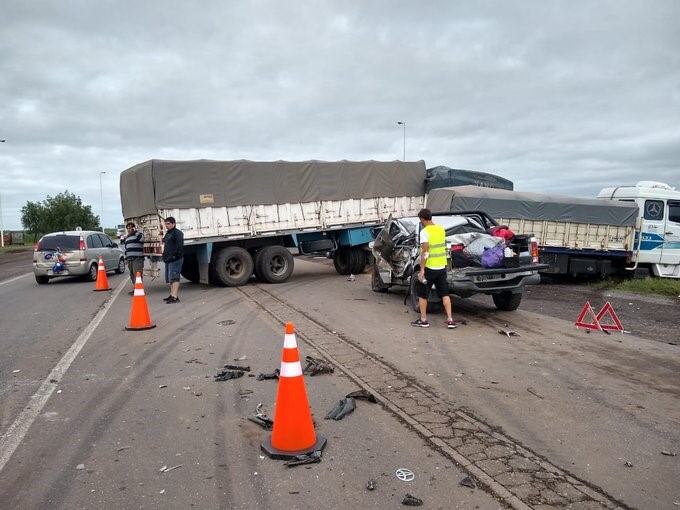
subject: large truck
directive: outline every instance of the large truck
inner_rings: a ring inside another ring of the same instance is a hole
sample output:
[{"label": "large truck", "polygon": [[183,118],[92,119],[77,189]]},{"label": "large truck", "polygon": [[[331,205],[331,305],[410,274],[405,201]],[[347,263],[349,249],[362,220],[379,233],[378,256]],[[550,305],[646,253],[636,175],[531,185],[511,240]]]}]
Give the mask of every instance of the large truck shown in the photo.
[{"label": "large truck", "polygon": [[121,203],[125,222],[134,222],[145,236],[144,250],[154,267],[160,259],[164,232],[163,218],[173,216],[184,235],[185,251],[182,275],[190,281],[228,286],[242,286],[254,275],[263,282],[276,283],[286,281],[293,271],[294,260],[291,250],[307,255],[330,255],[339,274],[361,273],[369,259],[368,243],[373,240],[376,230],[390,217],[414,216],[424,204],[425,162],[338,161],[271,162],[198,160],[194,161],[149,160],[122,171],[120,178]]},{"label": "large truck", "polygon": [[611,274],[635,270],[639,273],[665,277],[680,278],[680,194],[668,185],[647,181],[641,181],[636,185],[603,189],[596,199],[584,199],[552,194],[529,193],[468,186],[434,189],[427,196],[427,206],[437,212],[452,212],[475,209],[484,211],[493,216],[500,224],[509,226],[516,234],[532,233],[538,239],[540,262],[550,265],[543,273],[554,274],[607,276]]}]

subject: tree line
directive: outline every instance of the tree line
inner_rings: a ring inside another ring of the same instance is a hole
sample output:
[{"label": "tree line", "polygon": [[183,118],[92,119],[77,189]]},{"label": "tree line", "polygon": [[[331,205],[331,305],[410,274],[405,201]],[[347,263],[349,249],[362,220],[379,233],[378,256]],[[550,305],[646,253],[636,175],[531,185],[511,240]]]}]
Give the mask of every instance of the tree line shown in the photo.
[{"label": "tree line", "polygon": [[45,200],[33,202],[28,200],[21,210],[21,221],[25,230],[38,236],[53,232],[73,230],[78,226],[85,230],[100,230],[100,218],[93,214],[91,206],[83,204],[81,198],[70,192],[65,191],[54,196],[47,196]]}]

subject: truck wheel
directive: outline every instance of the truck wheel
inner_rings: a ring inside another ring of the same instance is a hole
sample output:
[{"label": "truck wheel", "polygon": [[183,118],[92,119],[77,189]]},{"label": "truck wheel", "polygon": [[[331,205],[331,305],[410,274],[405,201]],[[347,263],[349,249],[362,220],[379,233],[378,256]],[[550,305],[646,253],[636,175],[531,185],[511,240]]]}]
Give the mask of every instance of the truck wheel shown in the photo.
[{"label": "truck wheel", "polygon": [[348,247],[344,247],[337,250],[333,256],[333,260],[334,266],[337,272],[341,275],[348,275],[352,273],[352,264],[351,251]]},{"label": "truck wheel", "polygon": [[[410,279],[409,300],[411,307],[415,312],[419,313],[419,299],[417,293],[417,277],[415,273]],[[427,313],[441,313],[442,309],[442,304],[441,300],[434,290],[430,289],[428,298]]]},{"label": "truck wheel", "polygon": [[374,292],[383,293],[387,293],[389,287],[384,284],[380,278],[379,273],[378,267],[374,264],[372,267],[371,287]]},{"label": "truck wheel", "polygon": [[268,283],[281,283],[287,280],[292,274],[294,267],[294,260],[292,255],[288,249],[282,246],[276,245],[273,245],[263,248],[256,258],[259,264],[256,269],[256,272],[262,280]]},{"label": "truck wheel", "polygon": [[181,271],[181,275],[186,279],[194,283],[198,283],[200,280],[200,276],[197,258],[194,254],[184,255],[183,263]]},{"label": "truck wheel", "polygon": [[247,283],[253,273],[254,265],[252,257],[248,251],[240,247],[231,246],[222,249],[218,252],[214,262],[215,268],[215,275],[219,285],[232,287],[241,286]]},{"label": "truck wheel", "polygon": [[366,253],[363,249],[357,247],[353,247],[350,251],[350,274],[361,274],[364,270],[367,262],[367,258]]},{"label": "truck wheel", "polygon": [[519,307],[522,297],[522,293],[512,293],[507,291],[491,295],[493,299],[495,305],[497,309],[504,311],[514,311]]}]

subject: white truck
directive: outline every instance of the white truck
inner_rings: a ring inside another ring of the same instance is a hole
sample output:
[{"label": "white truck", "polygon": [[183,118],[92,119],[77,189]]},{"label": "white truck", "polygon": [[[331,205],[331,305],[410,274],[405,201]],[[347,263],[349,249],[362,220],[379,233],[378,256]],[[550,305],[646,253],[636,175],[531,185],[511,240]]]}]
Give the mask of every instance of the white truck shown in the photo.
[{"label": "white truck", "polygon": [[596,275],[604,277],[613,273],[624,273],[628,270],[663,277],[680,278],[680,192],[665,184],[641,180],[637,185],[603,189],[596,199],[585,199],[549,194],[528,193],[470,186],[436,189],[429,192],[427,206],[437,212],[454,212],[464,210],[482,210],[493,216],[500,224],[509,226],[514,232],[521,234],[533,233],[538,242],[541,262],[551,266],[544,273],[579,275]]},{"label": "white truck", "polygon": [[347,274],[361,272],[369,260],[368,243],[374,239],[374,230],[390,217],[414,216],[424,205],[425,162],[351,162],[347,161],[331,162],[312,161],[294,162],[213,161],[209,160],[187,161],[149,160],[121,172],[120,186],[123,215],[126,223],[132,221],[142,230],[145,240],[144,250],[155,265],[162,255],[163,219],[170,216],[177,220],[177,227],[184,233],[185,251],[182,275],[190,281],[228,286],[244,285],[254,274],[261,281],[276,283],[286,281],[292,273],[294,261],[291,248],[302,254],[331,254],[338,273]]}]

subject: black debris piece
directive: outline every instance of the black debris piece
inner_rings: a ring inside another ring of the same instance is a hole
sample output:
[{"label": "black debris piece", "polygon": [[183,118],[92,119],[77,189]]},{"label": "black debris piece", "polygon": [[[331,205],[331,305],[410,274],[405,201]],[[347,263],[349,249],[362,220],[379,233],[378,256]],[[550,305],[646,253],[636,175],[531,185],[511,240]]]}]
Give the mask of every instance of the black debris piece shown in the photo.
[{"label": "black debris piece", "polygon": [[665,451],[661,451],[660,453],[665,456],[677,456],[677,453],[669,451],[663,450]]},{"label": "black debris piece", "polygon": [[465,476],[460,482],[460,486],[468,487],[474,489],[476,488],[476,484],[473,478],[469,476]]},{"label": "black debris piece", "polygon": [[269,418],[265,415],[258,415],[256,416],[248,417],[248,420],[258,425],[266,430],[273,430],[273,420]]},{"label": "black debris piece", "polygon": [[370,481],[369,479],[366,486],[367,490],[371,491],[375,490],[376,484],[375,480],[371,479]]},{"label": "black debris piece", "polygon": [[245,373],[243,371],[227,370],[223,370],[214,376],[214,381],[225,381],[242,377]]},{"label": "black debris piece", "polygon": [[298,455],[292,460],[285,462],[284,465],[288,467],[293,467],[301,465],[318,463],[321,462],[321,450],[317,450],[309,454]]},{"label": "black debris piece", "polygon": [[333,373],[334,371],[333,367],[327,361],[309,356],[305,357],[306,364],[302,372],[306,375],[314,376],[318,374]]},{"label": "black debris piece", "polygon": [[499,328],[498,333],[502,335],[506,335],[507,337],[516,336],[521,336],[520,334],[514,331],[505,329],[500,329]]},{"label": "black debris piece", "polygon": [[225,320],[217,322],[218,325],[225,326],[232,325],[236,323],[236,322],[237,321],[229,319],[231,320]]},{"label": "black debris piece", "polygon": [[422,506],[424,501],[420,499],[407,493],[402,501],[402,505],[409,506]]},{"label": "black debris piece", "polygon": [[325,417],[325,419],[332,419],[337,421],[343,418],[354,411],[356,407],[355,400],[352,398],[346,398],[339,401],[336,405]]},{"label": "black debris piece", "polygon": [[234,370],[246,372],[250,372],[250,366],[248,366],[230,365],[228,364],[223,366],[224,369],[230,370]]},{"label": "black debris piece", "polygon": [[628,461],[626,461],[624,465],[627,467],[633,467],[633,466],[632,462]]},{"label": "black debris piece", "polygon": [[272,373],[262,373],[258,374],[256,380],[260,381],[265,380],[270,380],[279,379],[280,369],[276,368]]},{"label": "black debris piece", "polygon": [[375,396],[366,390],[362,389],[357,391],[352,392],[346,395],[346,398],[351,398],[369,401],[367,402],[377,403]]}]

